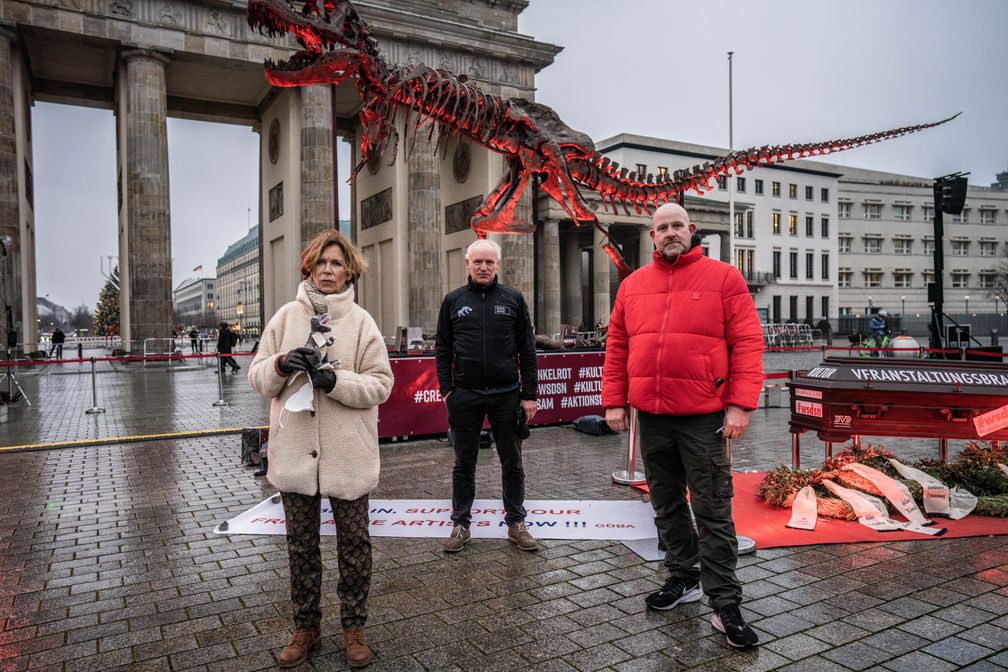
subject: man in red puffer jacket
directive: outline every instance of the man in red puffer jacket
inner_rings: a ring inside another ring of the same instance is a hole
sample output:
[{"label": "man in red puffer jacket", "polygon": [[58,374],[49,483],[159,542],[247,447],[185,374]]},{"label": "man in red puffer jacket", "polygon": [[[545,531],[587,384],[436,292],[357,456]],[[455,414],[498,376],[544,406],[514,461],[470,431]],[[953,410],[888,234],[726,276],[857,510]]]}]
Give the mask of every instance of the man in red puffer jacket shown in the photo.
[{"label": "man in red puffer jacket", "polygon": [[[671,575],[662,589],[644,599],[648,607],[662,611],[702,598],[701,584],[714,612],[711,621],[733,647],[753,647],[759,640],[740,614],[741,586],[736,576],[737,544],[731,510],[732,480],[723,438],[739,438],[748,426],[748,413],[755,409],[762,383],[763,338],[756,310],[740,272],[731,265],[705,257],[686,209],[672,202],[656,209],[651,235],[656,247],[653,262],[634,272],[620,286],[610,319],[603,372],[602,399],[608,425],[615,431],[628,430],[628,405],[639,410],[640,450],[659,533],[667,549],[665,563]],[[691,506],[696,522],[696,531],[690,516]]]}]

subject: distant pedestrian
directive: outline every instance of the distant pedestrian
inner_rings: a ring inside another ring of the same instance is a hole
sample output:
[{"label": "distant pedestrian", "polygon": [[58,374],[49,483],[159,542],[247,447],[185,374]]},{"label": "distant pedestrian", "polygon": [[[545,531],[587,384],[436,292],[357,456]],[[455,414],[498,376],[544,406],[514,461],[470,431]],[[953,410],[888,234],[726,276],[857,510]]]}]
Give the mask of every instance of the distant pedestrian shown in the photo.
[{"label": "distant pedestrian", "polygon": [[52,332],[51,339],[51,345],[48,357],[53,358],[54,351],[57,360],[62,360],[63,346],[65,342],[65,333],[58,327]]},{"label": "distant pedestrian", "polygon": [[234,358],[230,356],[233,348],[237,343],[237,338],[225,321],[220,324],[217,346],[218,353],[220,354],[220,365],[222,373],[225,366],[229,366],[233,372],[237,372],[241,368],[237,363]]},{"label": "distant pedestrian", "polygon": [[199,346],[199,334],[196,328],[194,326],[188,333],[190,339],[192,354],[196,354]]}]

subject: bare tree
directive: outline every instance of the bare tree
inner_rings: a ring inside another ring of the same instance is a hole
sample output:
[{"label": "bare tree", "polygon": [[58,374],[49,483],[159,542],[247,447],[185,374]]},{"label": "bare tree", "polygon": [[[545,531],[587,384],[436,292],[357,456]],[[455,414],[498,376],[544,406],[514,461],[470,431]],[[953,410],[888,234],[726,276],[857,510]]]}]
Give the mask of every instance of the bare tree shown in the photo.
[{"label": "bare tree", "polygon": [[994,282],[993,287],[989,289],[987,293],[990,298],[996,298],[1005,304],[1008,309],[1008,246],[1006,246],[1004,257],[999,263],[995,271]]}]

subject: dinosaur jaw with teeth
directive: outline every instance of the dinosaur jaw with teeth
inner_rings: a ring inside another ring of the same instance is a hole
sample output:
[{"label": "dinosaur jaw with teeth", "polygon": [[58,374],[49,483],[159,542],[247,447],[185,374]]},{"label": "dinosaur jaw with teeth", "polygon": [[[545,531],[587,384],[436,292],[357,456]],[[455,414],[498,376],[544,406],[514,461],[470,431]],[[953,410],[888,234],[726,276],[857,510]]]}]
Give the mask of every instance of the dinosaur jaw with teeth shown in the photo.
[{"label": "dinosaur jaw with teeth", "polygon": [[317,3],[313,0],[304,3],[302,9],[298,9],[293,2],[286,0],[250,0],[247,17],[251,28],[271,37],[293,34],[303,49],[284,61],[268,60],[264,65],[267,79],[272,85],[288,87],[319,83],[338,83],[350,75],[342,76],[340,64],[360,60],[361,55],[349,38],[333,28],[344,25],[343,14],[337,12],[335,5],[330,2]]}]

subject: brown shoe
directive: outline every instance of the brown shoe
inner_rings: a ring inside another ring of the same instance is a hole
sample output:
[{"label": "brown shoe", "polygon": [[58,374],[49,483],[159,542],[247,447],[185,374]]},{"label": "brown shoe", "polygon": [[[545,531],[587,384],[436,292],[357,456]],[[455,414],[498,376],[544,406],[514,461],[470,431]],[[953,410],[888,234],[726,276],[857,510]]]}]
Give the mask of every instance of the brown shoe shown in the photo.
[{"label": "brown shoe", "polygon": [[509,525],[508,536],[509,541],[514,544],[520,549],[524,551],[536,551],[539,547],[537,542],[529,532],[527,526],[523,521]]},{"label": "brown shoe", "polygon": [[294,667],[304,662],[310,652],[318,648],[321,644],[321,636],[320,627],[312,630],[293,631],[290,643],[281,650],[277,657],[278,666],[282,668]]},{"label": "brown shoe", "polygon": [[470,538],[470,533],[468,528],[460,524],[456,524],[453,528],[451,535],[440,543],[445,552],[452,553],[458,552],[462,550],[465,544]]},{"label": "brown shoe", "polygon": [[363,629],[351,629],[344,631],[343,636],[345,648],[345,654],[348,665],[352,668],[357,668],[364,667],[370,664],[371,660],[371,651],[367,642]]}]

